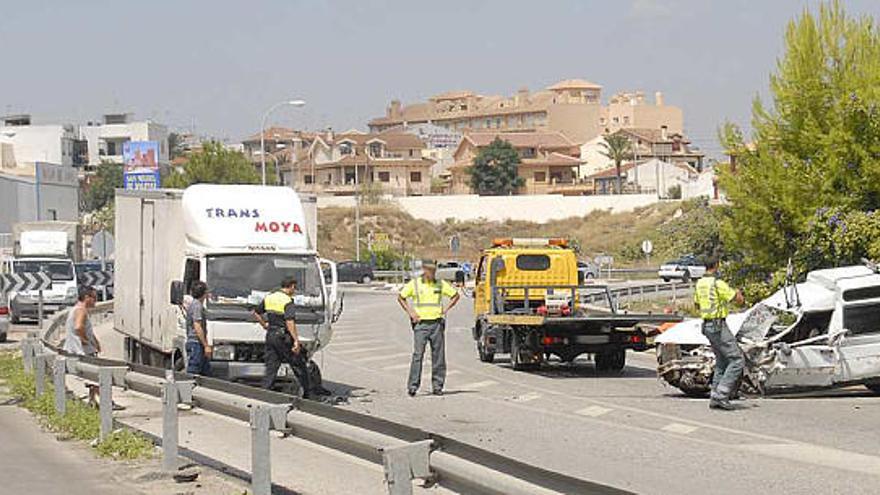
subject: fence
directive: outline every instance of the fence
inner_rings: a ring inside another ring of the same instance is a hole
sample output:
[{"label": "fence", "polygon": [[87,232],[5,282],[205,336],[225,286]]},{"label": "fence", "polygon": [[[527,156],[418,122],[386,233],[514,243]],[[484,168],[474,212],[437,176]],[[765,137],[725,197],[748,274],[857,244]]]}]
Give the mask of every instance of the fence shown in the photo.
[{"label": "fence", "polygon": [[[251,482],[253,495],[268,495],[272,492],[269,434],[271,430],[294,430],[297,437],[383,465],[388,493],[392,495],[408,495],[412,493],[412,479],[433,476],[440,485],[461,493],[495,495],[553,495],[572,494],[621,495],[629,492],[551,472],[430,432],[345,410],[235,383],[110,360],[62,355],[52,343],[66,316],[66,311],[55,316],[43,336],[30,335],[21,342],[25,370],[35,374],[38,396],[45,392],[46,371],[51,371],[55,387],[55,408],[60,415],[65,413],[67,374],[98,382],[99,390],[100,437],[104,438],[113,430],[112,391],[114,386],[126,387],[137,392],[161,398],[163,405],[163,470],[174,471],[178,467],[178,403],[187,403],[208,411],[249,422],[251,429]],[[110,301],[99,305],[95,312],[111,312],[114,304]]]}]

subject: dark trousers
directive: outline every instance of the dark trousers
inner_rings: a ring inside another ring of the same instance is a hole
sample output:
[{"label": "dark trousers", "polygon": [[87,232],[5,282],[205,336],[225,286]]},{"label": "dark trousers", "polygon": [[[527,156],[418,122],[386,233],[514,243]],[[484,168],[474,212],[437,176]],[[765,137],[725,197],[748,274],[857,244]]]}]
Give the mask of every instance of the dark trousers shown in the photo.
[{"label": "dark trousers", "polygon": [[305,350],[301,348],[299,353],[292,352],[293,340],[287,331],[271,329],[266,333],[265,348],[265,366],[264,387],[269,390],[274,387],[279,369],[282,363],[287,363],[292,369],[303,390],[305,396],[309,395],[310,388]]},{"label": "dark trousers", "polygon": [[421,321],[413,326],[413,351],[408,384],[409,390],[417,390],[420,385],[424,352],[426,345],[430,344],[431,350],[432,372],[432,383],[434,391],[443,390],[446,373],[445,346],[445,320]]},{"label": "dark trousers", "polygon": [[712,400],[724,401],[729,399],[737,387],[738,382],[742,376],[744,368],[744,358],[742,352],[737,343],[735,337],[729,329],[724,318],[714,320],[705,320],[702,325],[702,332],[709,341],[715,356],[715,365],[710,396]]},{"label": "dark trousers", "polygon": [[188,374],[209,375],[211,369],[210,362],[204,352],[204,348],[200,342],[196,340],[197,341],[187,341],[185,344],[185,348],[187,355],[187,363],[186,370]]}]

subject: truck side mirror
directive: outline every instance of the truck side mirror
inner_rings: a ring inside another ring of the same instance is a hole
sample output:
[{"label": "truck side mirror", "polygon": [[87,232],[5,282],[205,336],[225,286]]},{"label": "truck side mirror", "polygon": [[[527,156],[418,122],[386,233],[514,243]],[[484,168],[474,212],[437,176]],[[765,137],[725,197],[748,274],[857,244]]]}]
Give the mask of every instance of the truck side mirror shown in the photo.
[{"label": "truck side mirror", "polygon": [[184,301],[184,296],[185,292],[184,287],[184,283],[181,281],[172,281],[170,285],[170,303],[174,305],[182,305]]}]

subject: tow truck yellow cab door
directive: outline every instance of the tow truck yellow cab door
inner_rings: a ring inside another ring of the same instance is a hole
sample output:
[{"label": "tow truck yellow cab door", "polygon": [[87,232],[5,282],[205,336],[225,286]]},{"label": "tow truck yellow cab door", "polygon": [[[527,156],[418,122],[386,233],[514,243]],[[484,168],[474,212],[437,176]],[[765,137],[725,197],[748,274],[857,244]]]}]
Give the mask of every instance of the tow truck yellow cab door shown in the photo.
[{"label": "tow truck yellow cab door", "polygon": [[488,282],[486,271],[488,263],[488,255],[483,255],[479,261],[476,273],[474,295],[474,312],[477,317],[488,312],[489,303],[487,286]]}]

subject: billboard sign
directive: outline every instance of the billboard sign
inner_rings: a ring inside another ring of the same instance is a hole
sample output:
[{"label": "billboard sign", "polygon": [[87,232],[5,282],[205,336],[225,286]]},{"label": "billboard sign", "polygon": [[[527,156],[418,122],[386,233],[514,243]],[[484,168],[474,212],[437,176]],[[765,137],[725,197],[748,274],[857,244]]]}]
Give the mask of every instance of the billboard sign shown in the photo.
[{"label": "billboard sign", "polygon": [[128,141],[123,144],[123,161],[125,172],[141,172],[158,170],[160,158],[159,153],[159,141]]},{"label": "billboard sign", "polygon": [[159,189],[161,186],[161,180],[160,173],[157,169],[153,171],[133,172],[124,172],[124,189],[131,190],[148,190]]},{"label": "billboard sign", "polygon": [[123,144],[124,189],[147,190],[160,188],[159,155],[159,141],[128,141]]}]

